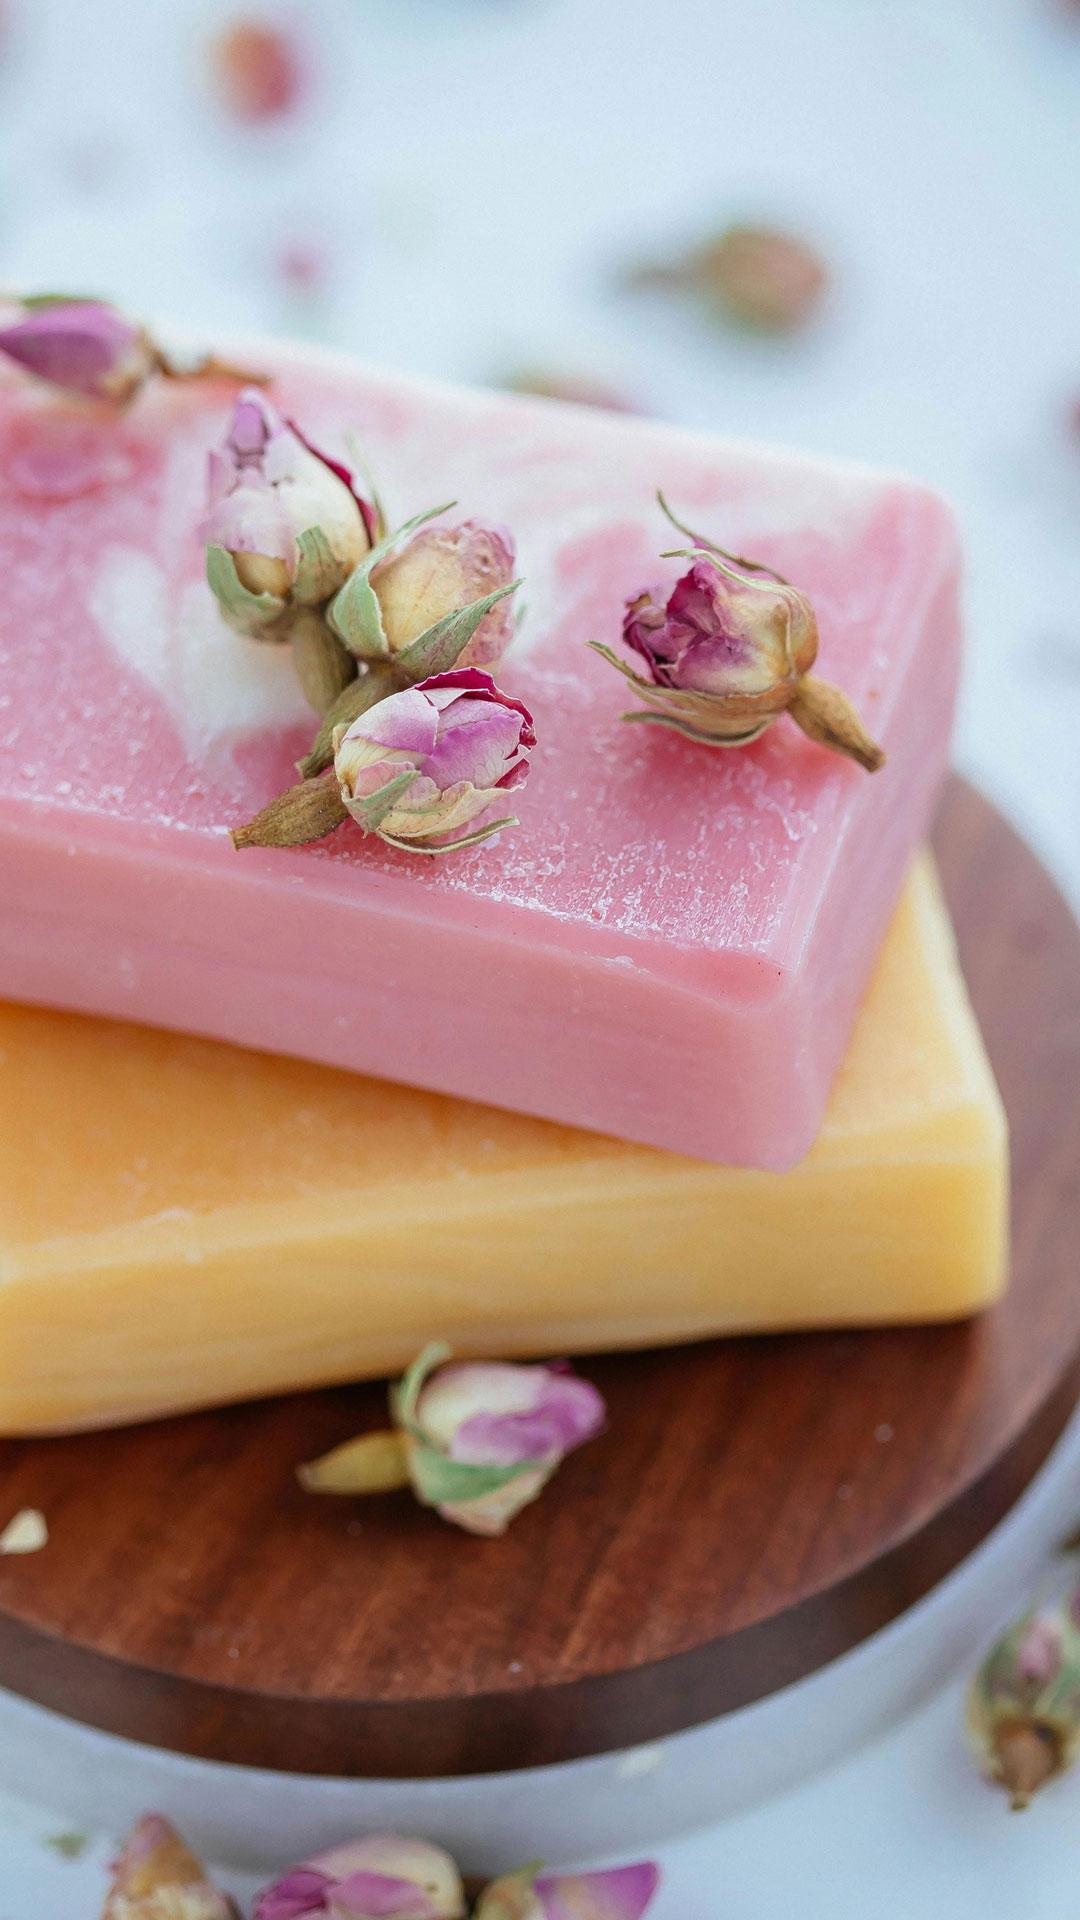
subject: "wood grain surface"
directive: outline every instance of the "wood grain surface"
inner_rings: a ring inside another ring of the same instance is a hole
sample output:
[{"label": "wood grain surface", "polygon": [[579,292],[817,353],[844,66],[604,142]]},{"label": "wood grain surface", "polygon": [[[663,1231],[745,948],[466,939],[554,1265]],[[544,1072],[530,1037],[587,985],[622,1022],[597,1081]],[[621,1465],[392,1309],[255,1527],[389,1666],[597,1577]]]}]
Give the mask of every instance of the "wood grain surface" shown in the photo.
[{"label": "wood grain surface", "polygon": [[975,1322],[947,1328],[742,1339],[588,1363],[610,1402],[609,1432],[568,1462],[546,1495],[498,1542],[471,1539],[400,1498],[358,1505],[303,1496],[293,1467],[383,1416],[380,1387],[312,1393],[91,1436],[6,1443],[0,1450],[0,1515],[36,1505],[49,1517],[49,1548],[31,1558],[0,1560],[0,1684],[91,1724],[185,1753],[303,1772],[388,1776],[459,1774],[540,1764],[646,1741],[749,1703],[839,1655],[912,1604],[978,1543],[1025,1487],[1070,1413],[1080,1383],[1080,933],[1036,859],[981,799],[954,781],[935,836],[969,982],[1010,1115],[1014,1163],[1014,1285],[1002,1306]]}]

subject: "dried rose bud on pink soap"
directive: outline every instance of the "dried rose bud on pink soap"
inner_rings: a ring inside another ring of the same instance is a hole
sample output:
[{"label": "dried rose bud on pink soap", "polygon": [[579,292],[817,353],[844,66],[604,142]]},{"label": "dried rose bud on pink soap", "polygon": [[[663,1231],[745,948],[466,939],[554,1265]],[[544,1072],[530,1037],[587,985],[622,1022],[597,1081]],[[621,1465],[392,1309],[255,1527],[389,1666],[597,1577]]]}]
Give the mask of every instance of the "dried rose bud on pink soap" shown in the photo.
[{"label": "dried rose bud on pink soap", "polygon": [[[154,383],[129,413],[98,419],[17,374],[0,374],[0,543],[10,556],[0,617],[0,994],[189,1030],[415,1084],[727,1163],[789,1168],[811,1145],[912,853],[924,836],[946,761],[959,656],[956,535],[950,513],[925,489],[891,476],[574,408],[374,376],[328,356],[278,353],[272,404],[336,461],[354,432],[396,513],[456,498],[475,524],[513,530],[525,614],[498,668],[498,686],[532,713],[538,742],[516,829],[439,861],[400,851],[349,821],[312,847],[233,850],[227,831],[284,791],[312,740],[312,717],[286,648],[256,644],[228,626],[203,576],[204,463],[227,427],[231,396],[209,386]],[[624,725],[625,689],[587,639],[619,648],[625,600],[657,576],[657,484],[691,525],[795,581],[813,607],[820,641],[815,671],[845,690],[888,759],[874,776],[805,737],[785,712],[752,744],[722,753],[696,747],[661,727]]]}]

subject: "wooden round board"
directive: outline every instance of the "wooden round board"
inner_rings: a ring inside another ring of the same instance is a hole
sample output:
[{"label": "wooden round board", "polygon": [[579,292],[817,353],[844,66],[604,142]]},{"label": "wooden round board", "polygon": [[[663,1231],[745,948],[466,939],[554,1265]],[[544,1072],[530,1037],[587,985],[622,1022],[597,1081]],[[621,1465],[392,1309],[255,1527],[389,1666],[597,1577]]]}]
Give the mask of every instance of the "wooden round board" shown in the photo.
[{"label": "wooden round board", "polygon": [[0,1560],[0,1684],[98,1727],[190,1754],[293,1771],[376,1777],[463,1774],[536,1765],[640,1743],[743,1706],[835,1658],[906,1608],[969,1553],[1022,1492],[1065,1422],[1080,1388],[1080,933],[1036,859],[983,800],[954,781],[935,836],[970,987],[1010,1115],[1014,1174],[1014,1283],[1004,1303],[978,1321],[952,1327],[735,1340],[589,1362],[610,1403],[609,1432],[566,1464],[550,1491],[498,1542],[466,1537],[401,1497],[359,1505],[304,1496],[293,1479],[296,1463],[381,1420],[382,1386],[306,1394],[107,1433],[0,1447],[0,1514],[38,1505],[49,1517],[49,1548],[33,1556]]}]

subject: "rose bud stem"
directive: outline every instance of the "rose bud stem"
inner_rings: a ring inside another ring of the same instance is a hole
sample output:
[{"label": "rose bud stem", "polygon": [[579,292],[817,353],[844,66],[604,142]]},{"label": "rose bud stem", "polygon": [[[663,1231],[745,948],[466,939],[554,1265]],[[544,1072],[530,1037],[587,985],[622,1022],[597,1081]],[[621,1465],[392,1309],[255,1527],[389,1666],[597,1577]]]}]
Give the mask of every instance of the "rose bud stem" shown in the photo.
[{"label": "rose bud stem", "polygon": [[296,614],[290,627],[289,636],[294,666],[304,696],[318,714],[325,715],[333,709],[340,695],[357,676],[357,663],[316,612],[304,610]]},{"label": "rose bud stem", "polygon": [[189,361],[156,347],[156,368],[163,378],[176,381],[199,380],[218,380],[243,386],[267,387],[271,384],[272,376],[264,371],[255,370],[213,353],[198,355]]},{"label": "rose bud stem", "polygon": [[401,1431],[387,1430],[361,1436],[346,1442],[314,1461],[300,1466],[296,1475],[304,1490],[313,1493],[356,1496],[397,1491],[411,1484],[407,1440]]},{"label": "rose bud stem", "polygon": [[1009,1795],[1011,1810],[1016,1811],[1026,1810],[1037,1791],[1061,1770],[1062,1761],[1059,1744],[1049,1728],[1018,1722],[1001,1726],[997,1731],[994,1744],[999,1768],[999,1779]]},{"label": "rose bud stem", "polygon": [[369,664],[364,673],[350,681],[324,713],[324,717],[309,753],[297,763],[297,770],[304,779],[310,779],[326,770],[334,762],[334,733],[341,725],[346,727],[393,692],[401,690],[398,677],[392,665]]},{"label": "rose bud stem", "polygon": [[279,796],[251,820],[232,832],[231,839],[236,850],[257,847],[285,848],[308,844],[324,837],[342,824],[348,817],[337,783],[332,779],[303,781]]},{"label": "rose bud stem", "polygon": [[815,742],[855,760],[868,772],[878,771],[885,763],[885,754],[866,731],[853,704],[839,688],[811,674],[805,674],[802,679],[787,711],[804,733]]}]

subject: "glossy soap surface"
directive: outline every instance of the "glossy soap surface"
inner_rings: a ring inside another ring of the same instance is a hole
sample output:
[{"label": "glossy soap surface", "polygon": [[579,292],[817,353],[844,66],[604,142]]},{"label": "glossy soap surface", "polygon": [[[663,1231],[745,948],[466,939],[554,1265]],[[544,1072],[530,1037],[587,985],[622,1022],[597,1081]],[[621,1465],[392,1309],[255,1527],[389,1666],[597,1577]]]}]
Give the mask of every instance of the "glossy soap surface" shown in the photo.
[{"label": "glossy soap surface", "polygon": [[[473,851],[433,862],[384,848],[351,825],[310,850],[234,853],[226,833],[288,783],[313,729],[285,652],[230,635],[205,588],[198,536],[205,458],[228,418],[230,389],[157,385],[120,419],[65,404],[12,378],[0,388],[0,544],[6,575],[0,618],[0,994],[180,1029],[351,1068],[726,1163],[788,1168],[811,1146],[912,849],[922,836],[946,755],[958,654],[955,530],[939,500],[904,481],[542,402],[424,387],[317,357],[275,356],[275,398],[332,452],[355,432],[396,518],[456,496],[464,514],[507,522],[518,536],[524,620],[499,679],[534,709],[540,741],[516,829]],[[849,691],[890,757],[874,777],[812,745],[785,719],[747,750],[711,752],[651,728],[621,726],[624,685],[583,643],[617,640],[623,598],[676,565],[655,557],[671,538],[652,497],[659,484],[693,524],[785,572],[813,598],[821,632],[820,672]]]},{"label": "glossy soap surface", "polygon": [[1004,1278],[1006,1154],[1004,1117],[954,955],[948,921],[927,863],[913,877],[889,934],[818,1141],[799,1168],[781,1175],[718,1167],[393,1085],[137,1027],[12,1006],[0,1010],[0,1431],[13,1432],[102,1424],[400,1369],[430,1337],[446,1337],[461,1352],[501,1356],[646,1346],[725,1333],[950,1319],[987,1305]]}]

